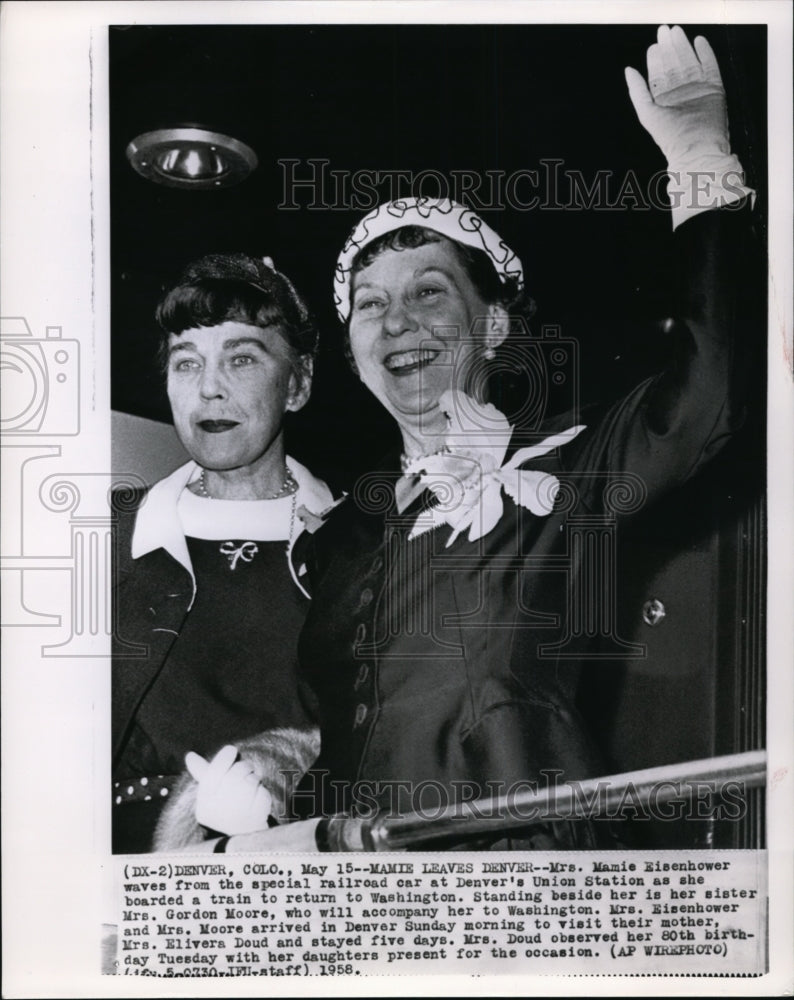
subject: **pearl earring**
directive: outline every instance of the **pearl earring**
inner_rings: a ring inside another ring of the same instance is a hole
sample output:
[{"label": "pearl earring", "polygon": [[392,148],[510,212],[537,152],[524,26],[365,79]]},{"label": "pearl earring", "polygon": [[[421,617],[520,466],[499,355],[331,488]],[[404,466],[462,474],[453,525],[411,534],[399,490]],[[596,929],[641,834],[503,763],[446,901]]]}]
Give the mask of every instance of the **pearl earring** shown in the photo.
[{"label": "pearl earring", "polygon": [[485,360],[493,360],[495,357],[495,349],[491,346],[487,346],[483,352]]}]

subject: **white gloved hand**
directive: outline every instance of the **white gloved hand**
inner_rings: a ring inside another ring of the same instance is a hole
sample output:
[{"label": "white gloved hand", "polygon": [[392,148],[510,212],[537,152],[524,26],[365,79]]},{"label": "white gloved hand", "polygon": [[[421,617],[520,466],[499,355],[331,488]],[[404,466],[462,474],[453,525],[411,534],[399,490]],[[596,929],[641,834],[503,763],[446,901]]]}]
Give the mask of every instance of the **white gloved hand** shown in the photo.
[{"label": "white gloved hand", "polygon": [[680,26],[658,28],[657,42],[647,51],[648,85],[637,70],[627,66],[625,74],[630,96],[639,120],[663,152],[671,169],[676,169],[705,152],[727,154],[730,150],[725,93],[718,65],[712,49],[704,37],[697,37],[692,48]]},{"label": "white gloved hand", "polygon": [[668,190],[672,205],[674,227],[690,216],[717,206],[737,201],[751,191],[745,187],[741,163],[731,154],[725,93],[717,61],[709,43],[701,35],[694,39],[694,50],[680,26],[658,28],[657,42],[647,52],[648,84],[637,70],[627,66],[625,73],[629,94],[640,122],[653,138],[667,159],[670,182]]},{"label": "white gloved hand", "polygon": [[245,760],[237,760],[237,748],[227,744],[209,762],[197,753],[188,752],[185,759],[188,771],[198,784],[196,803],[196,819],[202,825],[218,832],[230,835],[249,833],[267,828],[273,798],[256,776],[251,763]]}]

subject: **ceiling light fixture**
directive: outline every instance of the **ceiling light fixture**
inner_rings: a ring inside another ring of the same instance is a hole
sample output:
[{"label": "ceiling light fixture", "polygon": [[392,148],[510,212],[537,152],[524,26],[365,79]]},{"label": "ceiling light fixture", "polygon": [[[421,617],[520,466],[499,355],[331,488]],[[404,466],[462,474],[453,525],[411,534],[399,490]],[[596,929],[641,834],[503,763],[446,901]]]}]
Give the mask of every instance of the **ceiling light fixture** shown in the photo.
[{"label": "ceiling light fixture", "polygon": [[253,149],[234,138],[196,126],[178,126],[140,134],[129,143],[126,150],[127,158],[137,173],[151,181],[173,187],[193,189],[213,189],[231,186],[243,180],[256,168],[258,161]]}]

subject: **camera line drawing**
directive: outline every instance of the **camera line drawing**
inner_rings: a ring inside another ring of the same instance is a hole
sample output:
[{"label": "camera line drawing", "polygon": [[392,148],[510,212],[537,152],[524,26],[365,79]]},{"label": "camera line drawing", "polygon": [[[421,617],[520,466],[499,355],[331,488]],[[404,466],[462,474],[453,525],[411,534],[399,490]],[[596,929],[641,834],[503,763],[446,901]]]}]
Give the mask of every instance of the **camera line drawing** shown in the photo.
[{"label": "camera line drawing", "polygon": [[[127,480],[107,473],[65,472],[63,464],[65,448],[81,434],[80,345],[78,339],[64,338],[61,326],[47,326],[44,338],[35,337],[25,317],[0,318],[0,377],[2,381],[2,414],[0,440],[4,470],[2,555],[0,562],[2,585],[2,627],[57,628],[63,633],[59,641],[41,643],[43,657],[82,657],[107,656],[113,628],[109,596],[113,531],[113,517],[108,499],[112,480],[123,487]],[[68,574],[67,598],[60,574]],[[138,482],[130,476],[130,486]],[[68,534],[63,518],[68,518]]]}]

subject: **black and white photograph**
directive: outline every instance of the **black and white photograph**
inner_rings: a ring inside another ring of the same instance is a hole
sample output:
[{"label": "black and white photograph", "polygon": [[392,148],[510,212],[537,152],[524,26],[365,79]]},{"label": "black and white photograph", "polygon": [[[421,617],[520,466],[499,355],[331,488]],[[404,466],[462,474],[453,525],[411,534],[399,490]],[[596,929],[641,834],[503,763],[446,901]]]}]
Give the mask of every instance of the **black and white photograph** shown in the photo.
[{"label": "black and white photograph", "polygon": [[[691,991],[781,995],[792,971],[779,946],[791,924],[791,388],[791,240],[790,13],[774,3],[591,5],[433,5],[174,4],[62,4],[86,20],[80,36],[63,16],[44,84],[17,57],[3,76],[4,135],[3,452],[4,759],[5,811],[4,842],[20,857],[4,924],[36,858],[70,907],[87,891],[85,911],[57,948],[76,971],[29,977],[35,906],[11,933],[13,996],[126,995],[124,976],[154,997],[167,979],[210,987],[203,995],[257,995],[256,978],[278,976],[276,995],[345,989],[474,992],[478,976],[506,995],[531,989],[578,995],[594,988],[651,995],[658,975]],[[78,154],[52,136],[58,105],[30,116],[72,65],[82,74],[58,121],[77,121]],[[33,37],[52,4],[7,5],[5,42]],[[46,816],[46,787],[65,808],[58,838],[23,834],[23,815]]]},{"label": "black and white photograph", "polygon": [[[765,27],[417,25],[110,28],[111,364],[115,473],[142,477],[148,490],[119,487],[113,691],[114,834],[120,853],[181,846],[183,802],[172,796],[189,751],[199,794],[196,826],[235,838],[289,815],[427,812],[427,835],[438,837],[429,814],[470,799],[507,796],[551,771],[560,783],[763,748],[765,299]],[[480,847],[507,838],[524,848],[613,846],[637,835],[646,846],[763,846],[763,809],[753,796],[741,811],[718,797],[673,821],[668,805],[636,824],[571,822],[475,833]],[[275,787],[285,759],[290,772],[310,770],[296,788]],[[448,846],[466,843],[462,819],[442,828]],[[276,808],[238,776],[251,768]],[[175,442],[166,449],[163,422],[173,420]],[[264,773],[275,729],[273,776]],[[242,810],[243,829],[221,822]]]}]

